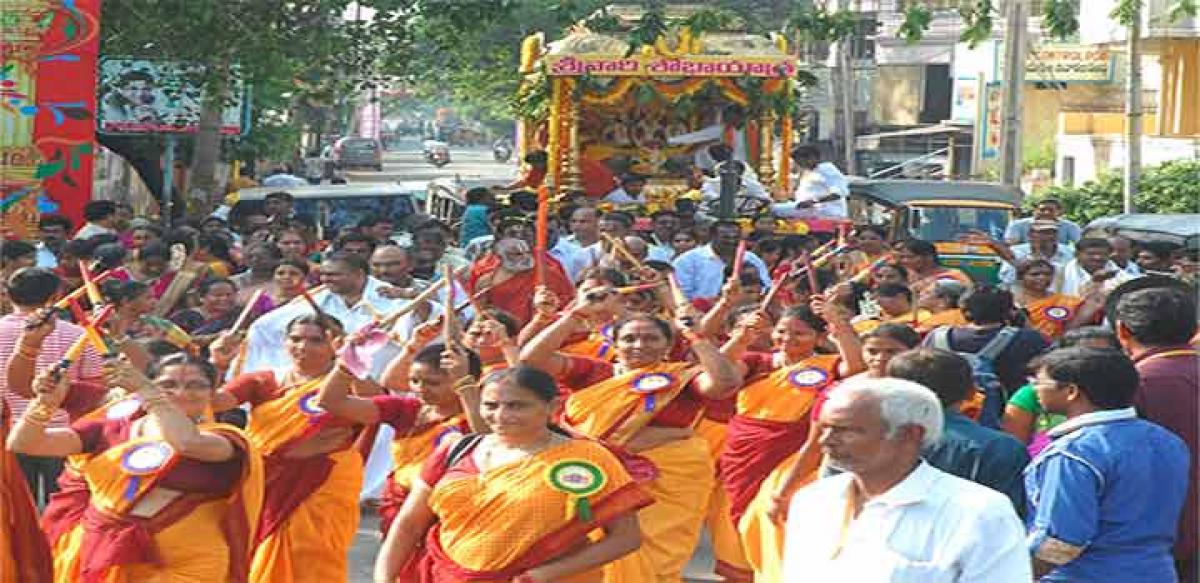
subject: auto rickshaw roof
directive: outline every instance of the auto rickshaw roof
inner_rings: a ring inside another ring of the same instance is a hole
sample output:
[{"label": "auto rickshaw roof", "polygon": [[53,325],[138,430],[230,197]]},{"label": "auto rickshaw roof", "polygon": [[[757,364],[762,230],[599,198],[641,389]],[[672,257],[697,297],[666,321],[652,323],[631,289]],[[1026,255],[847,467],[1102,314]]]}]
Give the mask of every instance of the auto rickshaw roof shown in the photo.
[{"label": "auto rickshaw roof", "polygon": [[1085,236],[1098,231],[1105,236],[1121,235],[1138,242],[1156,241],[1169,241],[1189,247],[1200,246],[1200,214],[1123,214],[1095,219],[1084,228]]},{"label": "auto rickshaw roof", "polygon": [[971,206],[971,203],[987,203],[1005,205],[1015,208],[1019,206],[1023,196],[1019,188],[984,182],[953,181],[891,180],[852,179],[850,183],[850,191],[852,195],[869,198],[893,206],[908,205],[961,203],[965,206]]}]

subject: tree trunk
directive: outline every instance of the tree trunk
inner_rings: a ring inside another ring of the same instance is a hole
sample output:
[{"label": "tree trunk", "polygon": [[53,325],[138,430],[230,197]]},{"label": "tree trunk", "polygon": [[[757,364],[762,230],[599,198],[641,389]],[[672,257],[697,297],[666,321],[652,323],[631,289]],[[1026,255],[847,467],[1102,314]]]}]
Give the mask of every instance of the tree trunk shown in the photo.
[{"label": "tree trunk", "polygon": [[190,183],[187,199],[201,211],[207,212],[218,195],[216,191],[218,183],[216,175],[216,165],[220,155],[222,140],[220,129],[225,100],[225,88],[229,83],[220,83],[209,94],[203,105],[198,131],[194,139]]}]

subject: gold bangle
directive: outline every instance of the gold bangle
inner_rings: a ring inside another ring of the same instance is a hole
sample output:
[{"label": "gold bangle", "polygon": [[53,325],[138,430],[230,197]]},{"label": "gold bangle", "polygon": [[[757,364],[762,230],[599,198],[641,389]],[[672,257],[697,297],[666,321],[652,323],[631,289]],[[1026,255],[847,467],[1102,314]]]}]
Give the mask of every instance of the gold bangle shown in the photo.
[{"label": "gold bangle", "polygon": [[25,413],[23,417],[26,421],[41,425],[46,425],[51,421],[56,410],[42,403],[35,402]]},{"label": "gold bangle", "polygon": [[32,359],[36,359],[40,352],[40,347],[28,347],[22,343],[18,348],[16,352],[17,355],[26,357]]}]

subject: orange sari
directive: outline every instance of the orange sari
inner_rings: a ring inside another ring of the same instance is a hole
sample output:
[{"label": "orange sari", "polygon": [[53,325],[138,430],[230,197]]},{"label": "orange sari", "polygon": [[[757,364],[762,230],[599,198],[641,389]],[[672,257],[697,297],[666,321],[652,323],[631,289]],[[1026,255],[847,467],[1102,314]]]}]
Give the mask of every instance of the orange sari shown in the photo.
[{"label": "orange sari", "polygon": [[[54,561],[55,582],[128,583],[159,581],[206,583],[246,581],[255,529],[262,503],[263,467],[256,450],[236,427],[219,424],[202,424],[199,429],[219,433],[232,441],[240,455],[236,460],[218,464],[186,460],[157,437],[129,438],[130,418],[105,421],[104,433],[117,435],[121,442],[91,456],[79,468],[91,495],[87,507],[78,509],[74,525],[58,542]],[[161,487],[180,492],[179,496],[149,517],[136,516],[133,511],[148,493]],[[232,477],[232,483],[216,483]],[[237,475],[227,474],[234,467]]]},{"label": "orange sari", "polygon": [[263,453],[266,471],[265,501],[258,533],[259,542],[253,557],[250,580],[256,583],[275,583],[344,581],[348,572],[348,554],[359,520],[358,497],[363,478],[363,459],[351,442],[333,453],[305,458],[290,458],[286,455],[289,450],[340,421],[315,406],[320,378],[283,390],[278,397],[253,405],[247,433],[250,439]]},{"label": "orange sari", "polygon": [[950,309],[934,314],[919,322],[919,324],[916,328],[917,332],[923,335],[928,333],[934,329],[944,326],[963,326],[967,324],[965,317],[959,308]]},{"label": "orange sari", "polygon": [[[526,571],[587,546],[590,533],[620,517],[652,503],[650,498],[632,481],[617,459],[603,447],[587,440],[569,440],[517,462],[491,469],[482,475],[468,454],[450,468],[444,468],[448,448],[444,448],[427,465],[423,477],[434,484],[429,504],[439,520],[427,537],[428,566],[423,583],[506,582]],[[599,583],[603,577],[600,567],[557,580],[561,583]]]},{"label": "orange sari", "polygon": [[[49,547],[38,526],[36,509],[26,481],[13,453],[7,449],[0,450],[0,581],[17,581],[33,583],[47,583],[52,580],[53,566]],[[11,412],[4,400],[0,397],[0,443],[6,442],[10,428]]]},{"label": "orange sari", "polygon": [[719,462],[719,473],[731,501],[733,521],[738,524],[746,507],[757,493],[762,482],[785,459],[797,451],[807,438],[810,422],[810,410],[820,392],[837,378],[837,367],[840,357],[833,355],[814,355],[790,366],[780,368],[747,382],[737,396],[737,413],[730,421],[726,443]]},{"label": "orange sari", "polygon": [[682,580],[682,572],[697,545],[715,480],[708,443],[696,435],[633,454],[623,449],[641,429],[651,425],[665,424],[666,417],[671,416],[670,426],[694,427],[702,416],[702,408],[693,412],[676,406],[674,402],[694,395],[685,395],[699,371],[686,363],[662,363],[614,376],[572,393],[565,405],[564,424],[576,432],[603,442],[621,457],[656,503],[638,512],[644,539],[639,551],[607,566],[604,580],[610,583],[677,582]]},{"label": "orange sari", "polygon": [[469,431],[466,422],[460,415],[443,420],[413,428],[406,432],[397,432],[391,444],[391,451],[394,470],[388,477],[382,495],[379,508],[381,533],[385,535],[408,495],[413,482],[419,475],[423,464],[440,445],[448,440],[453,441]]},{"label": "orange sari", "polygon": [[1065,333],[1067,324],[1078,315],[1079,307],[1084,303],[1080,297],[1062,294],[1053,294],[1047,297],[1026,302],[1025,307],[1028,317],[1030,327],[1038,331],[1051,340],[1057,339]]},{"label": "orange sari", "polygon": [[592,332],[584,339],[568,344],[560,349],[561,353],[582,356],[614,363],[616,354],[613,348],[612,323],[603,326]]}]

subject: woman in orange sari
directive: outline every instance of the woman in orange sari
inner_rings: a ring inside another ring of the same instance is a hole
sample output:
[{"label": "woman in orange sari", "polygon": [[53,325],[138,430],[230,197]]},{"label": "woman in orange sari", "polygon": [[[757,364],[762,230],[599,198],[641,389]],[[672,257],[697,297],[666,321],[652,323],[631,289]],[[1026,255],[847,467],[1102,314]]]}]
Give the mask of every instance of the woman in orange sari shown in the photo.
[{"label": "woman in orange sari", "polygon": [[[735,329],[722,351],[739,369],[747,380],[738,395],[736,412],[729,423],[725,447],[719,463],[719,473],[731,500],[732,516],[736,525],[747,506],[757,493],[762,482],[785,459],[797,451],[809,432],[809,411],[817,396],[832,382],[857,373],[865,368],[859,339],[842,311],[816,299],[815,304],[823,309],[820,315],[808,306],[794,306],[787,309],[770,332],[775,350],[771,353],[747,353],[746,347],[766,331],[768,320],[762,313],[746,319]],[[839,354],[816,354],[815,349],[824,343],[830,333]]]},{"label": "woman in orange sari", "polygon": [[[264,456],[266,482],[263,508],[251,570],[251,581],[263,583],[343,581],[348,575],[347,555],[359,521],[358,496],[363,478],[363,458],[351,444],[360,428],[321,410],[317,404],[318,387],[333,367],[336,347],[341,343],[342,325],[326,315],[302,315],[288,324],[284,345],[293,361],[292,369],[254,372],[238,376],[219,390],[213,401],[214,410],[224,411],[248,402],[251,406],[247,435]],[[224,355],[234,351],[216,350]]]},{"label": "woman in orange sari", "polygon": [[[479,357],[473,352],[448,350],[443,343],[427,344],[441,333],[441,326],[435,321],[421,324],[414,329],[412,340],[404,346],[400,355],[389,364],[383,379],[383,386],[393,393],[366,398],[353,395],[348,391],[348,377],[343,374],[331,375],[321,388],[317,403],[328,413],[361,425],[388,424],[395,430],[392,446],[393,471],[387,478],[379,507],[381,532],[385,535],[408,495],[424,461],[443,443],[453,442],[472,429],[483,431],[484,427],[478,416],[478,395],[469,390],[481,375],[482,368]],[[344,371],[346,367],[339,367],[336,372]]]},{"label": "woman in orange sari", "polygon": [[[599,583],[603,578],[601,567],[637,549],[641,540],[637,511],[652,501],[631,479],[617,459],[602,446],[589,440],[572,439],[551,430],[548,424],[558,405],[558,389],[550,375],[532,368],[520,366],[491,373],[482,383],[481,413],[492,434],[466,437],[455,444],[443,444],[425,464],[381,550],[375,569],[375,582],[414,581],[400,576],[403,568],[424,541],[427,555],[422,564],[421,583],[500,582],[538,583]],[[597,531],[604,533],[598,541],[588,535]]]},{"label": "woman in orange sari", "polygon": [[605,581],[634,581],[678,582],[698,540],[715,479],[707,442],[692,430],[703,416],[706,400],[730,398],[742,386],[737,369],[713,343],[692,329],[698,319],[687,305],[677,309],[678,323],[699,363],[666,362],[674,340],[674,331],[667,322],[648,315],[634,315],[614,324],[616,363],[611,363],[556,352],[575,327],[616,299],[616,291],[609,287],[592,287],[582,286],[572,307],[522,349],[522,362],[552,373],[570,392],[562,418],[570,432],[599,440],[615,452],[654,498],[655,504],[639,512],[645,540],[640,552],[609,567]]},{"label": "woman in orange sari", "polygon": [[8,446],[15,451],[42,456],[90,455],[79,468],[89,492],[88,503],[60,516],[69,532],[56,544],[54,564],[56,582],[115,583],[161,581],[205,583],[246,581],[263,486],[261,462],[253,446],[236,427],[208,423],[216,375],[212,366],[182,353],[161,358],[149,367],[149,380],[125,361],[115,362],[108,382],[136,392],[138,399],[132,407],[110,408],[103,418],[88,417],[62,429],[44,427],[70,388],[59,366],[43,372],[35,382],[39,396],[8,438]]},{"label": "woman in orange sari", "polygon": [[1101,286],[1092,286],[1093,293],[1086,298],[1050,292],[1055,276],[1055,265],[1044,259],[1036,258],[1018,264],[1016,270],[1020,288],[1014,290],[1014,299],[1016,304],[1025,310],[1030,327],[1040,332],[1049,340],[1059,339],[1067,330],[1093,323],[1104,306],[1104,299]]},{"label": "woman in orange sari", "polygon": [[[830,392],[837,390],[837,385],[832,385],[819,394],[809,409],[810,427],[804,442],[797,452],[782,463],[762,484],[757,495],[746,510],[739,527],[748,542],[754,541],[750,549],[758,581],[780,581],[782,576],[783,527],[790,498],[799,488],[815,479],[822,457],[822,452],[818,442],[820,431],[811,423],[816,421],[820,409]],[[861,338],[862,362],[866,369],[842,381],[860,377],[882,378],[887,376],[887,365],[894,356],[920,345],[920,336],[911,328],[902,324],[884,323]]]}]

